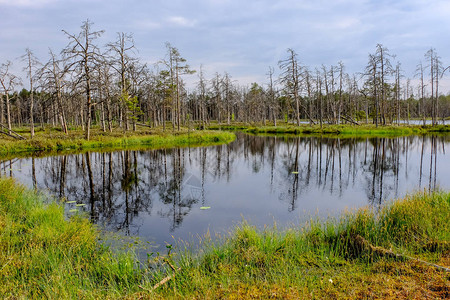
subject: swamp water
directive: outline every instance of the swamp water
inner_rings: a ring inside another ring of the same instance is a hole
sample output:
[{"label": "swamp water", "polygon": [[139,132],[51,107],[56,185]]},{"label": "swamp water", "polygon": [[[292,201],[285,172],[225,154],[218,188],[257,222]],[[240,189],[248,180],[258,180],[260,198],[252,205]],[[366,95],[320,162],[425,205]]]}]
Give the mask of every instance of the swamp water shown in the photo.
[{"label": "swamp water", "polygon": [[238,134],[237,140],[227,145],[206,147],[137,151],[126,150],[106,153],[90,153],[6,160],[0,163],[1,176],[13,176],[26,185],[47,191],[54,196],[66,199],[66,211],[68,215],[78,211],[86,211],[94,222],[105,228],[128,236],[137,237],[154,245],[153,251],[163,251],[166,244],[173,244],[180,240],[197,242],[196,237],[211,233],[225,233],[244,219],[250,223],[261,228],[266,225],[272,226],[276,223],[278,227],[301,224],[312,217],[337,216],[345,210],[368,205],[377,207],[387,201],[420,189],[450,188],[450,156],[446,153],[450,143],[450,136],[416,136],[389,138],[350,138],[346,139],[311,137],[267,137]]}]

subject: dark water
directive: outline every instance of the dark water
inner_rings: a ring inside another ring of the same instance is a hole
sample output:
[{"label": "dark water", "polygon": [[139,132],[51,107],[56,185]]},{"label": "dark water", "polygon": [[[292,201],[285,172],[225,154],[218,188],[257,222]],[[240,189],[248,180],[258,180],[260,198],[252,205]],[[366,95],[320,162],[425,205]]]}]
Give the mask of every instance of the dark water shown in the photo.
[{"label": "dark water", "polygon": [[266,137],[239,135],[236,141],[228,145],[209,147],[143,151],[121,151],[109,153],[92,153],[8,160],[0,163],[1,174],[15,177],[30,187],[35,186],[57,196],[77,203],[65,203],[67,214],[74,209],[88,211],[93,221],[111,230],[150,241],[161,251],[166,243],[173,244],[177,239],[190,240],[207,232],[226,232],[244,219],[257,226],[272,225],[276,222],[279,227],[300,223],[317,214],[321,217],[338,214],[344,210],[369,205],[378,206],[389,199],[403,196],[408,192],[424,188],[432,189],[439,186],[445,189],[450,189],[450,158],[446,151],[450,142],[450,136],[438,137],[413,137],[358,139],[336,139],[309,137]]}]

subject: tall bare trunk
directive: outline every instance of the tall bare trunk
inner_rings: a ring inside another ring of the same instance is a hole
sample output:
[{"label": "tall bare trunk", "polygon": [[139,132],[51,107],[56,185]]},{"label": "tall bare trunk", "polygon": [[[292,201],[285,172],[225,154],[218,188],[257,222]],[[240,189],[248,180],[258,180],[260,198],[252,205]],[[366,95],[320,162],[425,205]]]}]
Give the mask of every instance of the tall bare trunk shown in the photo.
[{"label": "tall bare trunk", "polygon": [[7,122],[9,134],[11,134],[12,127],[11,126],[11,120],[10,105],[10,101],[9,96],[7,91],[6,94],[6,108],[7,118]]}]

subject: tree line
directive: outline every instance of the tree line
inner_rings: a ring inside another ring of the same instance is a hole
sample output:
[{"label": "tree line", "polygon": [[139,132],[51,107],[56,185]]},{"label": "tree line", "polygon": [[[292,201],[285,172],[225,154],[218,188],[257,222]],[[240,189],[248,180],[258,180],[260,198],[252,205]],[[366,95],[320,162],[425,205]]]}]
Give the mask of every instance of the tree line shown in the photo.
[{"label": "tree line", "polygon": [[[280,121],[298,124],[305,122],[312,124],[371,123],[385,125],[415,118],[423,119],[430,118],[433,126],[450,115],[450,95],[445,96],[439,93],[439,83],[450,68],[444,66],[436,50],[432,48],[425,53],[423,62],[418,63],[415,76],[416,86],[411,83],[412,79],[405,78],[399,61],[385,46],[377,44],[374,53],[369,54],[366,68],[357,74],[346,73],[344,63],[328,66],[323,65],[313,68],[303,65],[294,49],[288,49],[285,58],[278,63],[279,76],[275,76],[275,67],[268,67],[266,84],[253,83],[249,86],[243,86],[233,80],[229,73],[217,74],[208,79],[201,68],[197,72],[190,67],[177,48],[166,42],[166,56],[153,66],[148,65],[138,58],[132,34],[118,33],[115,41],[99,46],[99,39],[104,31],[94,31],[92,23],[88,20],[82,23],[80,32],[74,34],[63,30],[63,34],[68,37],[69,43],[59,53],[49,50],[47,61],[40,61],[28,47],[20,59],[27,78],[23,80],[11,72],[12,61],[6,61],[0,65],[0,119],[1,133],[15,137],[13,126],[28,126],[33,138],[36,124],[58,126],[67,134],[71,128],[82,128],[88,140],[92,126],[97,125],[104,131],[111,131],[115,128],[123,131],[136,130],[136,126],[160,127],[164,130],[178,130],[194,122],[202,129],[213,121],[222,124],[230,124],[234,121],[276,125]],[[184,80],[186,75],[195,73],[198,79],[195,88],[188,89]],[[18,91],[26,81],[30,88]]]}]

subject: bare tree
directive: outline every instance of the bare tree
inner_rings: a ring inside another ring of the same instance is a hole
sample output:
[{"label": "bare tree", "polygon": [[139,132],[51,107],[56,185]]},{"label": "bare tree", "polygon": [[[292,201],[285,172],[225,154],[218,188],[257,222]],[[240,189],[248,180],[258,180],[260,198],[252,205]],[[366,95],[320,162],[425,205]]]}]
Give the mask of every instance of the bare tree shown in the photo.
[{"label": "bare tree", "polygon": [[100,53],[99,48],[94,43],[95,40],[102,35],[104,31],[92,31],[91,27],[94,24],[87,20],[81,25],[81,31],[78,35],[71,34],[64,30],[63,31],[68,37],[70,41],[66,48],[62,52],[66,59],[72,63],[68,66],[76,72],[78,77],[78,82],[84,82],[84,86],[86,101],[86,116],[85,137],[88,141],[90,137],[90,130],[92,115],[92,111],[93,105],[91,95],[92,90],[91,83],[91,79],[95,64],[99,61]]},{"label": "bare tree", "polygon": [[393,56],[389,54],[388,49],[381,44],[377,44],[376,48],[377,48],[375,56],[380,68],[379,71],[380,78],[381,100],[381,117],[384,126],[386,123],[386,85],[387,87],[386,81],[386,77],[393,73],[393,69],[389,58]]},{"label": "bare tree", "polygon": [[207,92],[206,79],[205,81],[203,70],[201,65],[199,75],[199,81],[197,87],[199,91],[199,96],[200,104],[199,102],[200,108],[200,112],[199,116],[201,121],[202,127],[203,129],[205,126],[207,121],[206,119],[207,115],[206,110],[206,100]]},{"label": "bare tree", "polygon": [[424,96],[425,88],[424,77],[425,69],[421,61],[416,67],[416,72],[415,76],[419,77],[420,83],[419,89],[420,93],[420,103],[419,116],[421,116],[423,120],[423,125],[425,125],[425,101]]},{"label": "bare tree", "polygon": [[222,85],[221,83],[223,79],[221,77],[217,72],[214,77],[211,80],[212,91],[212,96],[211,96],[215,109],[215,116],[219,124],[221,123],[222,119],[223,102],[222,95]]},{"label": "bare tree", "polygon": [[377,128],[378,126],[379,104],[378,93],[378,89],[377,89],[379,81],[378,74],[378,61],[375,55],[369,54],[369,61],[367,66],[366,67],[366,71],[365,75],[369,76],[368,77],[366,84],[367,87],[370,87],[371,91],[370,93],[371,93],[374,103],[374,113],[375,111],[374,120]]},{"label": "bare tree", "polygon": [[139,100],[139,97],[141,93],[141,88],[146,80],[148,71],[146,64],[141,64],[137,60],[130,63],[129,68],[129,80],[130,82],[129,93],[126,94],[125,102],[127,106],[127,110],[129,114],[128,118],[132,120],[133,126],[133,131],[136,131],[136,123],[138,120],[140,115],[142,115],[142,112]]},{"label": "bare tree", "polygon": [[173,90],[170,76],[170,72],[166,70],[160,70],[156,78],[155,88],[155,92],[156,100],[157,104],[160,108],[162,116],[161,117],[164,132],[166,129],[166,121],[168,113],[168,108],[171,107],[173,95],[172,94]]},{"label": "bare tree", "polygon": [[68,134],[67,122],[66,117],[65,108],[63,102],[63,89],[66,84],[64,77],[66,76],[67,72],[67,66],[65,66],[63,61],[60,60],[52,50],[49,50],[50,60],[40,69],[39,74],[40,79],[42,82],[42,87],[48,91],[56,100],[56,108],[57,113],[62,129],[65,134]]},{"label": "bare tree", "polygon": [[337,123],[340,124],[341,118],[341,114],[343,102],[343,87],[345,74],[344,71],[344,65],[342,61],[341,60],[338,64],[339,80],[339,91],[337,107],[338,112],[337,113]]},{"label": "bare tree", "polygon": [[273,77],[274,71],[273,67],[269,67],[269,70],[267,74],[269,79],[268,94],[269,101],[270,105],[270,109],[272,113],[273,123],[274,121],[274,126],[277,126],[277,119],[279,108],[278,102],[276,98],[276,93],[274,87]]},{"label": "bare tree", "polygon": [[30,123],[30,134],[32,139],[35,133],[34,130],[34,91],[33,84],[36,79],[37,73],[37,69],[41,64],[30,49],[26,48],[25,52],[27,52],[21,57],[22,61],[26,61],[26,66],[24,70],[27,74],[29,80],[30,86],[30,103],[29,107]]},{"label": "bare tree", "polygon": [[431,97],[432,109],[431,113],[432,119],[432,124],[437,125],[438,106],[439,90],[439,78],[443,70],[442,63],[434,48],[430,48],[426,53],[425,56],[429,61],[430,74],[431,92]]},{"label": "bare tree", "polygon": [[280,81],[285,87],[287,94],[293,98],[296,108],[296,117],[297,125],[300,126],[300,111],[301,107],[300,102],[299,92],[301,80],[301,67],[298,61],[296,52],[292,49],[287,49],[288,54],[288,58],[284,60],[279,61],[278,65],[282,71]]},{"label": "bare tree", "polygon": [[[330,96],[329,87],[328,72],[325,65],[322,65],[323,77],[324,81],[323,82],[325,89],[325,98],[326,102],[325,104],[330,102],[329,100]],[[324,110],[323,105],[324,107],[323,99],[321,99],[321,127],[322,129],[323,114]],[[330,68],[330,72],[332,75],[332,68]]]},{"label": "bare tree", "polygon": [[399,125],[401,116],[400,114],[401,112],[400,95],[401,91],[400,82],[401,75],[401,71],[400,66],[402,65],[398,62],[395,69],[395,81],[394,90],[395,96],[394,98],[396,103],[397,113],[397,125]]},{"label": "bare tree", "polygon": [[226,112],[227,118],[227,125],[230,125],[230,121],[232,117],[231,106],[232,83],[230,77],[231,77],[226,71],[225,74],[222,79],[221,84],[222,82],[223,89],[222,89],[224,94],[223,96],[225,103]]},{"label": "bare tree", "polygon": [[165,61],[166,66],[168,67],[170,72],[173,89],[173,94],[176,96],[172,99],[174,100],[173,107],[174,112],[173,126],[177,123],[177,129],[180,130],[181,116],[180,90],[182,81],[181,80],[181,75],[192,74],[196,72],[190,69],[190,65],[186,64],[186,60],[182,57],[177,48],[173,47],[170,43],[166,43],[166,47],[168,52],[168,61]]},{"label": "bare tree", "polygon": [[121,90],[121,94],[120,99],[121,99],[122,109],[126,112],[123,114],[124,122],[124,130],[127,131],[128,129],[128,116],[129,114],[128,109],[130,98],[129,90],[130,86],[130,73],[131,66],[138,60],[130,55],[136,49],[134,44],[133,35],[122,32],[117,34],[117,40],[113,43],[107,44],[108,51],[114,55],[111,61],[111,67],[118,73],[119,77]]},{"label": "bare tree", "polygon": [[12,129],[11,120],[11,108],[9,94],[10,92],[14,91],[15,86],[21,84],[21,82],[19,78],[10,72],[10,68],[12,64],[10,60],[0,66],[0,84],[4,94],[6,98],[6,110],[7,120],[8,132],[11,136]]},{"label": "bare tree", "polygon": [[316,102],[318,103],[319,107],[319,117],[320,127],[323,128],[323,108],[322,85],[322,79],[320,70],[316,68]]}]

